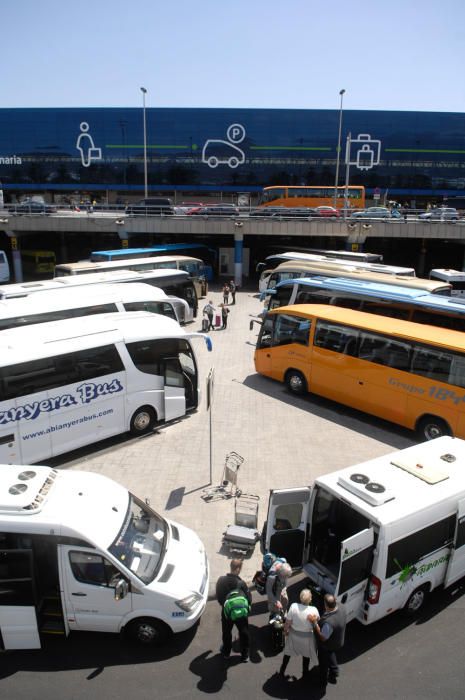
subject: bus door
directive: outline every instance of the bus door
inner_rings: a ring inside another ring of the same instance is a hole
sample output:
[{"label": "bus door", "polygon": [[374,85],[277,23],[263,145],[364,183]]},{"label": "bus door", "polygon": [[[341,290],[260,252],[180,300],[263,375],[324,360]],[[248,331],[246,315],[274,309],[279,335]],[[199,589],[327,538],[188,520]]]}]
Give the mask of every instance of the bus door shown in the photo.
[{"label": "bus door", "polygon": [[362,607],[365,599],[365,593],[371,570],[374,546],[374,532],[372,527],[361,531],[341,542],[340,563],[338,577],[335,594],[340,602],[344,604],[349,620],[355,618]]},{"label": "bus door", "polygon": [[170,420],[185,415],[187,402],[186,398],[189,394],[191,390],[191,386],[186,386],[186,377],[178,356],[164,358],[163,362],[164,370],[164,400],[165,420]]},{"label": "bus door", "polygon": [[271,552],[277,556],[284,557],[292,567],[302,567],[304,560],[304,554],[309,540],[309,517],[311,488],[305,487],[298,489],[273,490],[270,495],[264,542],[265,550]]},{"label": "bus door", "polygon": [[31,550],[4,549],[0,551],[0,631],[1,637],[0,642],[4,649],[37,649],[41,647],[36,612],[36,604],[33,571],[33,559]]},{"label": "bus door", "polygon": [[447,587],[465,575],[465,499],[462,499],[458,502],[457,511],[456,530],[450,557],[448,564],[444,585]]},{"label": "bus door", "polygon": [[63,610],[71,630],[81,630],[111,632],[118,632],[123,619],[132,609],[132,593],[128,591],[124,597],[117,599],[115,593],[117,581],[125,580],[121,572],[107,559],[95,550],[88,550],[78,546],[58,545],[58,554]]}]

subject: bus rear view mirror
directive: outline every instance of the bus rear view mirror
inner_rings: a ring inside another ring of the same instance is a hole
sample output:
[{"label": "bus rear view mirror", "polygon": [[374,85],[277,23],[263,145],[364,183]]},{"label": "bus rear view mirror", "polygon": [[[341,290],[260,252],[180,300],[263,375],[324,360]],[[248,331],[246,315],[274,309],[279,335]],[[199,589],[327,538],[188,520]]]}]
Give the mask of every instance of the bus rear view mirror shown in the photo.
[{"label": "bus rear view mirror", "polygon": [[123,600],[121,599],[125,598],[128,592],[128,584],[126,580],[121,578],[117,580],[115,587],[114,597],[116,601]]}]

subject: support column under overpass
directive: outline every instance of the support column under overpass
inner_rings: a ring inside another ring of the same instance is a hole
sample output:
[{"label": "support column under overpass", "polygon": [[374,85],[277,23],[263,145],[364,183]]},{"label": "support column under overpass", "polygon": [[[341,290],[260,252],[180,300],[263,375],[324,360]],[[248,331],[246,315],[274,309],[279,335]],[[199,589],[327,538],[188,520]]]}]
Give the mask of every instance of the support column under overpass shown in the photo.
[{"label": "support column under overpass", "polygon": [[[18,239],[17,234],[13,231],[9,230],[5,230],[5,233],[9,239],[11,247],[11,252],[13,265],[14,277],[14,281],[19,283],[23,281],[23,273],[22,266],[21,255],[20,251],[18,247]],[[10,273],[10,280],[12,279],[12,275]]]},{"label": "support column under overpass", "polygon": [[242,222],[235,222],[234,241],[234,279],[236,286],[242,287],[243,269],[243,241]]}]

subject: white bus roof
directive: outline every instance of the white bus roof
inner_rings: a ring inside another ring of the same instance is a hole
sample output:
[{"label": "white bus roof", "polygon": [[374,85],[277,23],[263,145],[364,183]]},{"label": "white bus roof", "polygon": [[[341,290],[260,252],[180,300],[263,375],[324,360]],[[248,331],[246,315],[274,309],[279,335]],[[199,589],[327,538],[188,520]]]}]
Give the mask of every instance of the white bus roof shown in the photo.
[{"label": "white bus roof", "polygon": [[85,261],[71,262],[58,264],[55,269],[63,269],[68,268],[78,273],[82,270],[96,271],[101,270],[103,271],[113,269],[127,269],[131,266],[136,266],[151,265],[163,268],[163,264],[171,263],[174,261],[184,262],[195,261],[200,263],[203,261],[194,257],[182,255],[171,255],[169,256],[155,256],[143,258],[132,258],[121,260],[102,261],[102,262]]},{"label": "white bus roof", "polygon": [[450,515],[456,511],[457,499],[465,497],[465,441],[456,438],[442,437],[353,466],[317,478],[315,483],[326,488],[354,506],[358,511],[368,515],[371,519],[381,525],[393,523],[438,504],[450,502]]},{"label": "white bus roof", "polygon": [[0,335],[0,364],[3,366],[66,353],[90,347],[103,345],[121,340],[134,341],[150,338],[181,337],[191,337],[199,334],[186,333],[177,322],[168,317],[143,311],[102,314],[50,322],[5,330]]},{"label": "white bus roof", "polygon": [[95,305],[115,302],[123,300],[127,302],[143,301],[155,301],[169,299],[163,290],[153,286],[141,283],[127,284],[101,284],[85,287],[71,288],[45,291],[41,294],[36,296],[5,299],[0,300],[0,319],[6,319],[21,315],[29,316],[38,313],[83,307],[87,305]]},{"label": "white bus roof", "polygon": [[307,253],[295,252],[291,251],[286,253],[271,255],[265,258],[265,263],[275,258],[280,258],[289,261],[314,262],[330,263],[335,266],[342,266],[351,269],[358,269],[370,272],[378,272],[388,274],[407,276],[415,276],[415,272],[414,268],[387,265],[380,263],[376,263],[344,259],[326,257],[322,255]]},{"label": "white bus roof", "polygon": [[185,271],[172,269],[142,270],[144,271],[121,270],[111,271],[95,274],[93,273],[60,277],[48,280],[9,284],[0,286],[0,299],[6,299],[16,297],[27,296],[34,293],[89,285],[113,283],[142,282],[150,284],[153,280],[158,279],[162,282],[164,278],[173,278],[181,280],[190,280],[189,274]]},{"label": "white bus roof", "polygon": [[125,488],[108,478],[100,474],[78,471],[58,471],[45,466],[0,465],[0,520],[3,531],[50,534],[52,530],[55,535],[78,538],[105,549],[114,541],[120,529],[127,511],[129,495]]},{"label": "white bus roof", "polygon": [[460,281],[465,281],[465,271],[460,271],[452,269],[441,269],[432,269],[430,272],[430,278],[437,279],[449,282]]}]

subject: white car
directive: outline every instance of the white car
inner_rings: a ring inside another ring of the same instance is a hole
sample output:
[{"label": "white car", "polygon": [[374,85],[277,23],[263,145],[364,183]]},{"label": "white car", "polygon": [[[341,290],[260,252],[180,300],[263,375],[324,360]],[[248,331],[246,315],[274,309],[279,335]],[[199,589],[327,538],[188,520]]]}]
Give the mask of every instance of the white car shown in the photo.
[{"label": "white car", "polygon": [[419,215],[419,219],[423,220],[440,221],[456,221],[460,218],[456,209],[451,207],[438,207],[430,210]]}]

